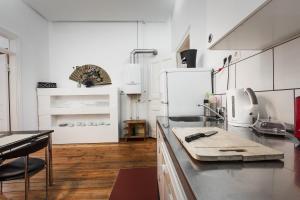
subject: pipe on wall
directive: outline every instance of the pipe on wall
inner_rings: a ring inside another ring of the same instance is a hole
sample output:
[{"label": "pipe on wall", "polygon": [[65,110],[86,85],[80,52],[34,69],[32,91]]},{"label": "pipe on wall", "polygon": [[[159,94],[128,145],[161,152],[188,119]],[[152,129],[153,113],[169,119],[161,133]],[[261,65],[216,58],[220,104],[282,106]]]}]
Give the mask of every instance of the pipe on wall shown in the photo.
[{"label": "pipe on wall", "polygon": [[155,49],[135,49],[131,51],[130,56],[130,63],[134,63],[132,64],[136,63],[136,55],[139,54],[149,54],[158,55],[158,51]]}]

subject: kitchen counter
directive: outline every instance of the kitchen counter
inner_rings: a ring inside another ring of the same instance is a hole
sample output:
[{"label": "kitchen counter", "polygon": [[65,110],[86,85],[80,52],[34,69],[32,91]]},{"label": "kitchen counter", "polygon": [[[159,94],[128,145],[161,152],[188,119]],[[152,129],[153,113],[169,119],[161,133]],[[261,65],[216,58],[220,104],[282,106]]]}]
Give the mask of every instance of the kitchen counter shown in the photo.
[{"label": "kitchen counter", "polygon": [[284,152],[284,159],[275,161],[243,162],[203,162],[195,160],[191,157],[178,140],[172,131],[172,127],[192,127],[215,126],[223,128],[223,124],[214,122],[177,122],[169,120],[167,117],[157,117],[158,128],[161,130],[163,138],[175,167],[178,175],[185,191],[189,199],[218,200],[278,200],[300,200],[300,149],[295,149],[293,143],[287,139],[280,137],[267,137],[255,134],[249,128],[229,127],[228,130],[240,136],[268,146],[280,151]]}]

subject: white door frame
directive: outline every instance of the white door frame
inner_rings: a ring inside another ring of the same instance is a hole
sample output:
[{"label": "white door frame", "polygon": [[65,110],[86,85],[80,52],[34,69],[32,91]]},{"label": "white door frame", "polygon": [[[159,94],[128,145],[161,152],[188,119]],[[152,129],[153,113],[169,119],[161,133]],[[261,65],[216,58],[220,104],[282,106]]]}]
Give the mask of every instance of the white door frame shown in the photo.
[{"label": "white door frame", "polygon": [[[171,68],[175,68],[176,66],[176,58],[175,54],[171,54],[171,55],[158,58],[149,63],[148,72],[148,83],[149,81],[148,90],[148,121],[150,126],[149,133],[150,133],[150,137],[156,138],[156,123],[155,121],[153,125],[153,119],[154,121],[152,114],[158,114],[155,116],[158,116],[162,114],[161,100],[160,95],[160,88],[158,88],[159,90],[157,94],[156,92],[153,96],[151,86],[152,88],[151,81],[152,69],[153,65],[159,65],[160,70]],[[151,132],[151,127],[155,129]]]},{"label": "white door frame", "polygon": [[10,78],[9,76],[10,82],[10,118],[11,128],[13,131],[22,130],[22,113],[22,109],[21,82],[21,71],[20,67],[21,62],[20,57],[21,57],[20,46],[20,40],[16,34],[9,31],[0,27],[0,35],[10,40],[9,49],[9,60]]},{"label": "white door frame", "polygon": [[8,96],[9,92],[8,87],[8,74],[7,55],[2,53],[4,52],[1,49],[0,60],[0,81],[1,79],[0,88],[1,93],[0,106],[0,131],[8,131],[10,126],[9,115],[9,100]]}]

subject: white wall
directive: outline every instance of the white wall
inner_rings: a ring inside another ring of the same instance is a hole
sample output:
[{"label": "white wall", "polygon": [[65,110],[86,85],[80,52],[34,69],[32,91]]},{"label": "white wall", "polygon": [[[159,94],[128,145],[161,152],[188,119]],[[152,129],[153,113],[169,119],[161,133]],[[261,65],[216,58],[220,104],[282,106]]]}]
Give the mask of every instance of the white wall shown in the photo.
[{"label": "white wall", "polygon": [[[119,22],[111,23],[87,23],[85,22],[81,23],[77,22],[71,23],[63,22],[65,23],[52,23],[50,27],[50,80],[58,83],[58,87],[77,87],[77,83],[69,80],[69,76],[73,71],[72,67],[80,65],[89,64],[97,65],[105,69],[111,77],[113,84],[121,87],[123,75],[123,68],[129,61],[130,52],[136,48],[154,48],[158,50],[158,56],[154,57],[150,55],[140,56],[139,61],[142,65],[143,79],[143,92],[139,109],[140,119],[144,119],[148,117],[147,110],[147,93],[148,85],[147,68],[149,63],[155,59],[170,55],[171,50],[170,27],[169,23],[123,23]],[[121,121],[129,118],[128,96],[122,94],[121,99]]]},{"label": "white wall", "polygon": [[[215,75],[215,93],[219,95],[221,99],[226,103],[224,94],[226,94],[227,86],[228,68],[229,70],[229,88],[234,88],[251,87],[256,91],[261,108],[261,117],[266,117],[270,116],[275,119],[281,120],[292,124],[294,121],[294,97],[300,95],[299,88],[300,88],[299,73],[300,60],[297,56],[300,49],[300,38],[296,39],[264,52],[258,51],[220,51],[208,50],[206,44],[209,24],[207,20],[208,10],[208,0],[176,0],[173,16],[171,20],[172,38],[172,50],[175,52],[183,40],[185,35],[189,32],[191,37],[191,48],[197,48],[199,52],[197,67],[220,68],[223,64],[223,58],[233,54],[237,52],[235,59],[230,67],[223,70]],[[226,20],[218,23],[226,23]],[[237,16],[228,16],[232,18]]]},{"label": "white wall", "polygon": [[180,46],[184,39],[187,34],[190,34],[190,48],[198,50],[197,55],[197,67],[203,67],[204,65],[205,41],[205,30],[206,32],[205,25],[205,0],[176,0],[175,6],[171,22],[172,26],[172,49],[175,53]]},{"label": "white wall", "polygon": [[[197,57],[197,67],[214,68],[218,68],[222,67],[223,63],[223,58],[229,55],[234,53],[236,51],[223,51],[219,50],[215,51],[209,50],[207,49],[208,31],[209,24],[208,23],[208,0],[176,0],[173,15],[171,19],[172,50],[174,53],[179,48],[187,34],[190,34],[190,48],[196,49],[198,50]],[[240,59],[244,58],[259,52],[257,51],[243,51],[238,55]],[[233,15],[229,17],[236,17]],[[219,22],[222,23],[227,23],[225,22]]]},{"label": "white wall", "polygon": [[20,0],[0,0],[0,26],[1,30],[5,30],[14,33],[18,40],[19,44],[19,49],[17,49],[17,58],[19,61],[19,65],[21,69],[21,87],[20,89],[22,93],[22,117],[23,121],[21,125],[20,129],[37,129],[38,125],[36,99],[36,82],[48,80],[49,58],[48,35],[48,22],[42,18]]},{"label": "white wall", "polygon": [[[138,113],[140,119],[147,119],[150,124],[148,117],[148,108],[149,102],[148,102],[150,82],[149,80],[150,76],[150,64],[160,61],[166,58],[170,58],[171,54],[171,40],[170,36],[171,34],[170,23],[145,23],[138,26],[140,27],[139,36],[140,40],[139,44],[139,48],[154,48],[158,50],[158,55],[154,57],[155,56],[144,55],[139,57],[139,63],[143,66],[142,71],[142,75],[143,89],[144,93],[142,94]],[[127,112],[122,112],[125,113]]]},{"label": "white wall", "polygon": [[121,70],[124,65],[129,62],[129,54],[132,49],[136,48],[137,39],[136,38],[137,32],[135,23],[86,23],[52,23],[50,31],[50,79],[58,84],[59,87],[76,87],[77,83],[73,81],[69,80],[69,76],[73,71],[73,67],[86,64],[92,64],[100,66],[107,71],[110,75],[113,83],[119,86],[121,78]]},{"label": "white wall", "polygon": [[[129,63],[129,56],[131,51],[136,48],[157,48],[160,56],[170,55],[169,25],[166,23],[139,23],[138,27],[136,23],[121,23],[90,23],[84,22],[73,23],[64,22],[62,23],[52,23],[50,26],[50,79],[55,82],[57,82],[59,87],[76,87],[77,84],[69,79],[69,75],[73,72],[73,67],[75,66],[87,64],[94,64],[102,67],[110,74],[113,84],[120,86],[122,78],[122,70],[124,66]],[[150,59],[144,60],[141,57],[140,62],[151,61]],[[149,57],[153,57],[146,55],[145,58]],[[139,39],[137,39],[137,35],[139,35]]]}]

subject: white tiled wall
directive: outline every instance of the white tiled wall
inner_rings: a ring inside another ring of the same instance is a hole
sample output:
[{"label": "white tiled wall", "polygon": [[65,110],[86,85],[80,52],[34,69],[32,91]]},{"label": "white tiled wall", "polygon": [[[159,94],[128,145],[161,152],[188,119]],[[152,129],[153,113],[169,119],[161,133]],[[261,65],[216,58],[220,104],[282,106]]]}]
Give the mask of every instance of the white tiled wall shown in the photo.
[{"label": "white tiled wall", "polygon": [[205,57],[206,58],[205,65],[210,66],[212,68],[217,69],[222,67],[224,63],[223,58],[228,57],[229,55],[234,53],[234,51],[227,51],[220,50],[216,51],[207,51]]},{"label": "white tiled wall", "polygon": [[276,91],[262,92],[258,92],[256,93],[260,107],[260,113],[262,118],[267,118],[270,116],[271,118],[281,120],[288,123],[294,123],[294,94],[293,90],[285,90],[281,91]]},{"label": "white tiled wall", "polygon": [[296,90],[295,91],[295,97],[296,97],[300,96],[300,89]]},{"label": "white tiled wall", "polygon": [[300,88],[300,38],[297,39],[292,41],[275,48],[274,50],[274,54],[275,80],[275,89],[296,88]]},{"label": "white tiled wall", "polygon": [[[294,100],[295,96],[300,96],[300,38],[296,39],[269,50],[258,54],[241,61],[235,65],[236,70],[231,70],[230,77],[230,88],[237,87],[235,88],[252,87],[256,92],[261,110],[261,117],[266,117],[270,116],[275,119],[290,123],[294,123]],[[227,70],[224,70],[224,72],[220,73],[215,76],[216,85],[214,90],[218,94],[223,94],[226,92],[227,76]],[[224,99],[222,102],[226,102]]]},{"label": "white tiled wall", "polygon": [[232,55],[232,58],[231,63],[234,64],[239,61],[254,55],[259,53],[262,51],[260,50],[253,50],[231,51],[218,50],[216,51],[207,51],[205,54],[205,66],[208,66],[212,68],[217,69],[222,67],[224,63],[223,59],[226,57],[229,57],[227,56]]},{"label": "white tiled wall", "polygon": [[[285,90],[281,91],[276,91],[256,92],[256,93],[260,107],[260,118],[266,118],[270,117],[273,119],[277,120],[281,120],[285,122],[293,124],[294,122],[294,97],[293,99],[294,94],[293,90]],[[219,102],[219,106],[226,107],[226,95],[217,95],[218,100]],[[300,89],[298,94],[300,95]]]},{"label": "white tiled wall", "polygon": [[263,51],[259,50],[242,50],[244,51],[240,51],[240,53],[241,59],[240,57],[241,60],[247,58],[256,54],[258,54]]},{"label": "white tiled wall", "polygon": [[[216,74],[215,79],[215,93],[218,94],[224,94],[226,92],[227,88],[228,70],[228,67],[226,68],[220,72]],[[229,89],[234,88],[235,88],[235,65],[233,65],[229,67],[230,68],[229,71],[230,72],[229,77]]]},{"label": "white tiled wall", "polygon": [[272,60],[273,55],[272,50],[269,50],[265,52],[241,62],[236,64],[236,87],[239,88],[245,88],[250,87],[254,90],[256,91],[267,90],[272,90],[273,88],[273,58]]}]

